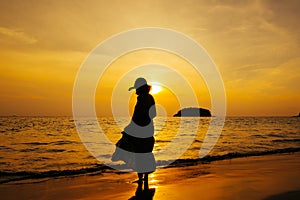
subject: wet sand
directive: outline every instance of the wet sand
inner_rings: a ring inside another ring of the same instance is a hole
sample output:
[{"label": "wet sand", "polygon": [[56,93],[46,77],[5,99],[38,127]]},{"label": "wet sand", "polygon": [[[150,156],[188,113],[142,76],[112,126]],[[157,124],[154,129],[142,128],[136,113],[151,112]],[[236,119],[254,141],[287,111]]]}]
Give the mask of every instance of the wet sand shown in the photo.
[{"label": "wet sand", "polygon": [[[292,154],[282,154],[266,156],[239,158],[185,167],[159,169],[149,177],[149,184],[152,190],[144,193],[143,199],[153,199],[159,200],[180,199],[259,199],[273,200],[278,199],[300,199],[300,153],[294,153]],[[137,184],[132,182],[137,178],[135,173],[107,173],[101,174],[84,175],[65,178],[37,179],[34,183],[22,182],[8,183],[0,185],[0,191],[1,199],[54,199],[58,200],[73,199],[80,199],[87,200],[102,199],[106,200],[110,199],[119,200],[136,199],[135,194]]]}]

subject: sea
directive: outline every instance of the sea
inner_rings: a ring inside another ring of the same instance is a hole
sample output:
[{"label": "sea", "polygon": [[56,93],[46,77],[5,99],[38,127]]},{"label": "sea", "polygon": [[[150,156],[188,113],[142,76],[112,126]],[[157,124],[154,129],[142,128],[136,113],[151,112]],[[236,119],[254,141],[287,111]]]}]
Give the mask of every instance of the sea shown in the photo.
[{"label": "sea", "polygon": [[[103,117],[97,118],[97,124],[100,128],[93,130],[86,127],[84,134],[90,134],[89,144],[84,140],[73,117],[31,117],[12,116],[8,117],[0,117],[0,184],[8,183],[12,184],[24,181],[34,181],[53,178],[75,176],[93,173],[99,174],[104,173],[120,173],[115,167],[123,164],[111,162],[110,159],[113,152],[109,150],[122,136],[122,129],[128,124],[130,119],[122,117],[117,118],[109,117]],[[156,117],[154,121],[155,129],[155,144],[153,152],[156,157],[157,168],[188,166],[198,164],[205,164],[216,161],[251,156],[266,156],[272,154],[300,152],[300,117],[226,117],[224,125],[220,132],[214,136],[208,131],[213,119],[203,117]],[[204,157],[201,153],[206,137],[213,138],[209,152]],[[99,134],[104,135],[111,143],[107,149],[104,143],[97,138]],[[171,148],[166,148],[171,144],[176,144]],[[95,149],[99,151],[99,155],[95,155]],[[80,130],[84,129],[84,123]],[[87,125],[90,120],[86,119]],[[162,156],[161,152],[166,152]]]}]

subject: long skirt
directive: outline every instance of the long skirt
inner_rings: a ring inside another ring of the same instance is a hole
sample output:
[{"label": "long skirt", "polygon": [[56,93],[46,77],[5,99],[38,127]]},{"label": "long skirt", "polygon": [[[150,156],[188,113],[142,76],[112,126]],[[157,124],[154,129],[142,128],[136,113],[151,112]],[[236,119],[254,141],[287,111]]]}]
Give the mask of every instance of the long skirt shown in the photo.
[{"label": "long skirt", "polygon": [[154,172],[156,168],[156,164],[154,156],[152,152],[154,145],[155,140],[154,137],[143,138],[139,138],[131,136],[124,132],[122,132],[123,136],[122,137],[116,144],[116,149],[112,157],[112,161],[117,161],[121,160],[125,162],[128,167],[139,173],[149,173]]}]

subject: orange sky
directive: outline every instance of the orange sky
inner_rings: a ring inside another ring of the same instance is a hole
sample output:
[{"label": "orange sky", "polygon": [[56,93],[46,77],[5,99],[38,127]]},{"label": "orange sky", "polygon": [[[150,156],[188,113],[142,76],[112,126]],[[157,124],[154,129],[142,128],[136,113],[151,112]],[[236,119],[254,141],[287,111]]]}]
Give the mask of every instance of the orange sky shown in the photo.
[{"label": "orange sky", "polygon": [[[22,1],[0,1],[0,55],[1,81],[0,115],[72,115],[72,91],[77,72],[81,64],[93,48],[109,37],[120,32],[135,28],[148,27],[159,27],[173,29],[193,38],[206,49],[218,67],[224,81],[227,98],[227,115],[234,116],[241,116],[268,115],[277,116],[296,115],[300,110],[300,86],[299,82],[300,74],[300,40],[299,12],[300,2],[296,0],[284,1],[242,1],[236,0],[226,1],[152,1],[112,1]],[[98,115],[109,115],[111,95],[114,85],[122,76],[127,69],[150,63],[160,63],[178,71],[190,82],[195,92],[201,107],[210,108],[210,96],[203,81],[184,60],[169,53],[149,50],[131,53],[120,58],[113,63],[110,69],[101,79],[96,95],[96,107]],[[184,106],[194,106],[185,95],[186,88],[180,84],[177,89],[183,93],[173,94],[166,90],[155,95],[157,103],[164,107],[168,115],[176,113],[179,107],[175,96],[184,100]],[[165,85],[174,87],[174,80],[167,71],[156,71],[155,76],[144,70],[145,75],[150,81],[159,82],[164,81]],[[143,72],[137,70],[132,73],[123,87],[127,88],[133,84],[135,77]],[[127,111],[129,105],[117,105]]]}]

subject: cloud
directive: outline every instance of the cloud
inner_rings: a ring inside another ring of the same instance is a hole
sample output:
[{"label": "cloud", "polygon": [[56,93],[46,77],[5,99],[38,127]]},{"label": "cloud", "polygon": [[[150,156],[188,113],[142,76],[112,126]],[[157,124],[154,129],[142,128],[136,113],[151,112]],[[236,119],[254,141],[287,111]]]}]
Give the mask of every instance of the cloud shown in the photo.
[{"label": "cloud", "polygon": [[37,40],[33,37],[28,35],[22,31],[15,29],[8,28],[4,27],[0,27],[0,40],[9,41],[18,43],[21,42],[27,44],[33,44],[37,42]]},{"label": "cloud", "polygon": [[231,72],[231,74],[227,74],[227,79],[226,84],[228,91],[237,91],[241,96],[246,90],[248,95],[261,95],[263,94],[272,96],[273,94],[292,95],[299,94],[299,86],[298,82],[300,70],[299,66],[300,62],[300,58],[296,58],[287,61],[283,63],[271,68],[259,66],[246,66],[242,67],[237,70]]},{"label": "cloud", "polygon": [[272,15],[268,18],[269,21],[287,29],[294,32],[295,31],[300,32],[299,23],[300,12],[299,11],[300,1],[296,0],[283,1],[279,1],[265,0],[267,1],[262,1],[262,5],[264,6],[265,10],[268,10],[272,12]]}]

